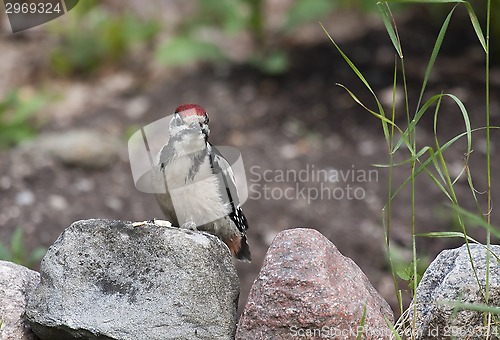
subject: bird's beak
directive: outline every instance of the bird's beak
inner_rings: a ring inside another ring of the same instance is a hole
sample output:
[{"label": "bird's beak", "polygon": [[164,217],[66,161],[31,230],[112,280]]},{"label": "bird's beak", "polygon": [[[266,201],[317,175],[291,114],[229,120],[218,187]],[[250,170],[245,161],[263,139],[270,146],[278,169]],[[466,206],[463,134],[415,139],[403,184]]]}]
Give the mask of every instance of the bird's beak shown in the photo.
[{"label": "bird's beak", "polygon": [[202,129],[202,128],[201,124],[197,122],[194,122],[189,124],[189,128],[196,131],[201,131]]}]

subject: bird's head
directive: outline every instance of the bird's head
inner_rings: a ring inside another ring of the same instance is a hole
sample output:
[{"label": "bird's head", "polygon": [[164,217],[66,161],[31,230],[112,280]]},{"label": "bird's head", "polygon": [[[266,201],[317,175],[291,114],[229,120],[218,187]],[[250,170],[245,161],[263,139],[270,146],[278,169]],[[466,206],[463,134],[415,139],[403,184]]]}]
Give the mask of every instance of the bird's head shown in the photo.
[{"label": "bird's head", "polygon": [[205,109],[198,105],[194,104],[183,104],[178,107],[175,111],[174,115],[170,123],[170,135],[172,136],[177,135],[181,133],[199,133],[204,134],[207,138],[210,131],[208,126],[209,120],[208,116]]}]

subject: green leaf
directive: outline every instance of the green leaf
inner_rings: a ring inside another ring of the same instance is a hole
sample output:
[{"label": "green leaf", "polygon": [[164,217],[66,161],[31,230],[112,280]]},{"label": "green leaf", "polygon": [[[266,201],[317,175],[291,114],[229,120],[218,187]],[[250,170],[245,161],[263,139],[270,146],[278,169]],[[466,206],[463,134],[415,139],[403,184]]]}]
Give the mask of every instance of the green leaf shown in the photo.
[{"label": "green leaf", "polygon": [[151,21],[143,22],[139,20],[135,17],[131,15],[127,15],[124,19],[123,17],[122,29],[123,33],[120,34],[128,40],[134,42],[138,42],[147,41],[151,39],[160,31],[161,27],[159,23],[155,21]]},{"label": "green leaf", "polygon": [[0,102],[0,148],[6,147],[17,144],[32,137],[37,133],[30,120],[47,102],[47,96],[42,94],[38,94],[31,98],[25,100],[21,100],[18,95],[18,90],[13,90]]},{"label": "green leaf", "polygon": [[8,109],[14,106],[18,101],[18,92],[15,90],[11,91],[10,91],[2,101],[0,101],[0,119],[6,113]]},{"label": "green leaf", "polygon": [[192,63],[198,61],[220,60],[224,58],[218,47],[212,44],[194,39],[184,36],[179,36],[161,45],[155,52],[155,58],[160,62],[169,65],[180,65]]},{"label": "green leaf", "polygon": [[12,261],[12,255],[9,249],[5,246],[1,244],[0,245],[0,260],[8,261]]},{"label": "green leaf", "polygon": [[[398,266],[400,267],[395,269],[397,276],[399,276],[402,280],[407,281],[408,281],[408,285],[412,290],[416,289],[416,287],[420,281],[422,277],[421,270],[423,273],[423,269],[421,265],[419,265],[420,260],[418,258],[415,263],[415,265],[413,261],[408,264],[408,265],[404,267]],[[417,273],[415,273],[415,268],[417,268]],[[415,279],[416,277],[416,281],[415,283]]]},{"label": "green leaf", "polygon": [[11,239],[11,251],[13,256],[14,262],[19,263],[24,263],[26,255],[26,253],[24,243],[24,232],[22,228],[17,228],[14,232]]},{"label": "green leaf", "polygon": [[323,17],[332,11],[336,6],[336,2],[329,0],[296,0],[293,5],[290,9],[288,13],[287,22],[285,26],[288,30],[310,21],[317,20]]},{"label": "green leaf", "polygon": [[274,51],[266,55],[260,56],[256,56],[252,61],[257,67],[265,73],[270,74],[281,74],[285,72],[289,67],[290,63],[289,58],[287,53],[283,51]]},{"label": "green leaf", "polygon": [[30,118],[46,104],[47,100],[46,96],[38,95],[26,101],[20,101],[17,103],[14,117],[13,124],[25,124],[28,119]]},{"label": "green leaf", "polygon": [[39,247],[35,249],[28,254],[25,246],[24,237],[24,233],[22,228],[17,228],[12,235],[10,245],[10,249],[6,246],[0,243],[0,260],[4,260],[16,263],[27,267],[31,267],[38,262],[45,256],[47,249],[42,247]]},{"label": "green leaf", "polygon": [[[216,1],[210,0],[198,0],[197,5],[199,6],[198,13],[189,24],[192,28],[198,26],[212,26],[222,27],[225,32],[236,33],[244,29],[248,22],[248,18],[247,11],[251,13],[254,9],[247,6],[241,6],[241,1],[225,0],[220,0]],[[249,0],[253,3],[249,5],[255,4],[257,0]]]},{"label": "green leaf", "polygon": [[410,274],[407,270],[407,268],[401,268],[403,269],[398,269],[397,268],[396,273],[402,280],[407,281],[411,280],[412,276],[411,271]]},{"label": "green leaf", "polygon": [[34,249],[30,255],[30,262],[32,263],[36,263],[40,261],[45,255],[47,253],[47,249],[43,247],[39,247],[35,249]]}]

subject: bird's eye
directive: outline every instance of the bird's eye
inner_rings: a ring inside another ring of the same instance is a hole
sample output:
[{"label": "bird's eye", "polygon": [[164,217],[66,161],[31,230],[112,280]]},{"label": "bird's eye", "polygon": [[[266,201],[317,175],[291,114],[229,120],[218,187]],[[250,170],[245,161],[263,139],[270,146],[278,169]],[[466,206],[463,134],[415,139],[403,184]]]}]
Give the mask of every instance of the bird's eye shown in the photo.
[{"label": "bird's eye", "polygon": [[177,115],[175,116],[174,116],[173,120],[173,124],[177,126],[180,126],[183,122],[182,118],[178,115]]}]

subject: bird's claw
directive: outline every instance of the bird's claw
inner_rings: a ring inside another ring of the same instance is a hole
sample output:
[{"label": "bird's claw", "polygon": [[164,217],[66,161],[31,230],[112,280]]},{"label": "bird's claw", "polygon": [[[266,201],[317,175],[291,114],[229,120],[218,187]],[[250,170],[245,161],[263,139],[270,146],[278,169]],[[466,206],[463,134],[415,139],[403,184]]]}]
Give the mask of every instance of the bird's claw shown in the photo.
[{"label": "bird's claw", "polygon": [[195,222],[190,220],[182,224],[181,228],[195,231],[197,230],[197,226]]},{"label": "bird's claw", "polygon": [[145,221],[137,222],[132,223],[132,226],[135,227],[141,227],[148,224],[152,224],[163,227],[170,227],[174,226],[171,223],[171,222],[165,220],[161,220],[153,218],[153,219]]}]

